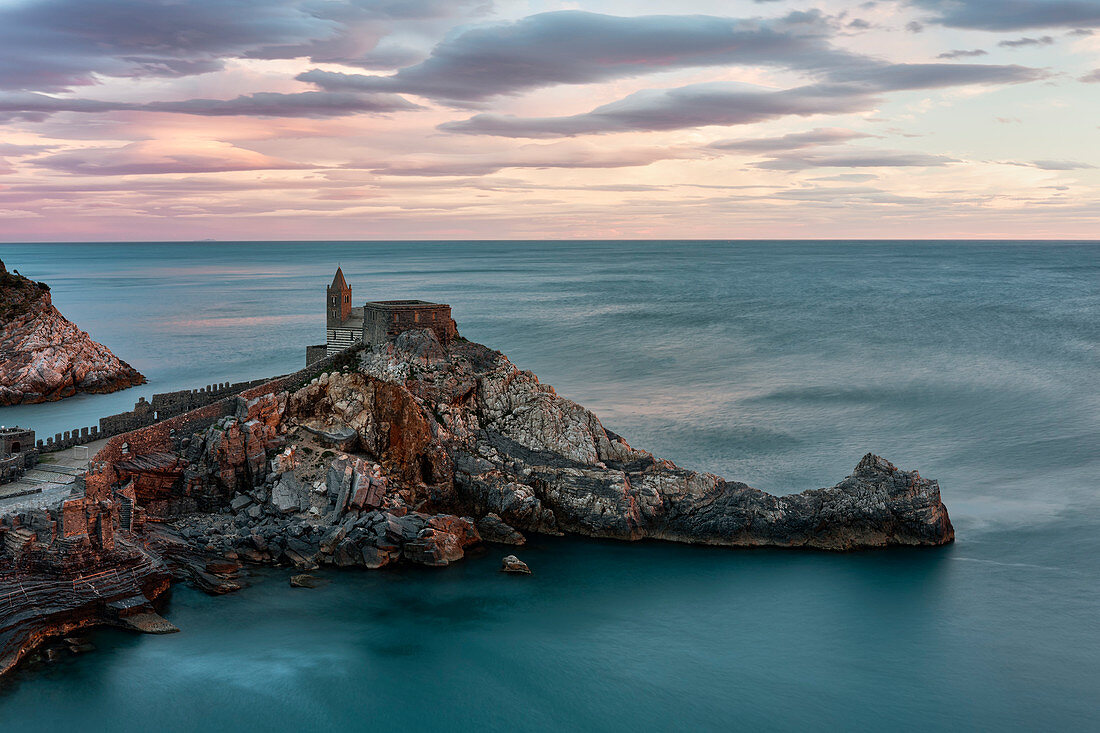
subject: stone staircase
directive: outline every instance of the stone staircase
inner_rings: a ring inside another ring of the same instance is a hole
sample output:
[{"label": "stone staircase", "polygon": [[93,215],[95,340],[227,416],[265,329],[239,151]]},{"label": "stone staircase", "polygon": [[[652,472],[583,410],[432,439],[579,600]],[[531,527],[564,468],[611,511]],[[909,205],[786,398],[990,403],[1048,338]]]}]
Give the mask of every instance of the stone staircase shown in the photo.
[{"label": "stone staircase", "polygon": [[120,529],[127,532],[132,531],[133,511],[133,502],[125,495],[115,492],[115,498],[119,505]]}]

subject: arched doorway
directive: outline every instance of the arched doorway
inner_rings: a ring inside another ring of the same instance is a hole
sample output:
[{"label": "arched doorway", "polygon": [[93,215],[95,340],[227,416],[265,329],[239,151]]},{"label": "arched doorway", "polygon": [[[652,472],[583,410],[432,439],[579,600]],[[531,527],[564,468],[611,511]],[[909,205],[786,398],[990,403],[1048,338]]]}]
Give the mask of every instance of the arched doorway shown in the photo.
[{"label": "arched doorway", "polygon": [[19,453],[21,452],[21,445],[19,441],[15,441],[11,443],[11,450],[10,448],[12,454]]}]

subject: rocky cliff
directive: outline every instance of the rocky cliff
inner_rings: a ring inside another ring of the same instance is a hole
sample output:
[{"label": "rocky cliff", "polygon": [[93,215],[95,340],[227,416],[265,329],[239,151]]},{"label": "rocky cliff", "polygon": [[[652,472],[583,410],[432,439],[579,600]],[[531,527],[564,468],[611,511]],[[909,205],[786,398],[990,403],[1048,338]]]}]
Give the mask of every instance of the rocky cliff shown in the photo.
[{"label": "rocky cliff", "polygon": [[144,383],[145,377],[69,321],[53,306],[48,286],[8,271],[0,261],[0,405],[54,401],[80,392],[97,393],[111,392]]},{"label": "rocky cliff", "polygon": [[170,578],[167,564],[130,533],[118,533],[118,506],[105,489],[86,495],[80,490],[53,507],[35,507],[33,502],[0,516],[0,675],[7,671],[47,638],[68,635],[81,628],[107,624],[150,633],[167,633],[176,629],[154,612],[151,602],[169,588]]}]

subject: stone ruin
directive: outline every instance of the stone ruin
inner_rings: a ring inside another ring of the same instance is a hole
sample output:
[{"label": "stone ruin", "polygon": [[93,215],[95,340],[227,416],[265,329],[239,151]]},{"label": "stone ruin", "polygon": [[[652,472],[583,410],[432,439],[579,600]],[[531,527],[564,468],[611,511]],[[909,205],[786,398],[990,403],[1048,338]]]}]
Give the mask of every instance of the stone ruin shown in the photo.
[{"label": "stone ruin", "polygon": [[11,482],[22,476],[27,469],[33,468],[36,462],[37,454],[34,431],[17,427],[0,427],[0,484]]}]

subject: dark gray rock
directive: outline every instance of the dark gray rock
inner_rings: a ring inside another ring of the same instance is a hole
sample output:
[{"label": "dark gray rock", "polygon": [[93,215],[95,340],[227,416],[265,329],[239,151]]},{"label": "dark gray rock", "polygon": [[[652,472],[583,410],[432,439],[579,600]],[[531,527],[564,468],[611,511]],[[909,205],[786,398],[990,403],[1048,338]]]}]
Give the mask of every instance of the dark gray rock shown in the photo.
[{"label": "dark gray rock", "polygon": [[525,544],[526,540],[522,534],[506,523],[497,514],[491,513],[476,522],[477,531],[484,541],[502,544],[521,545]]}]

